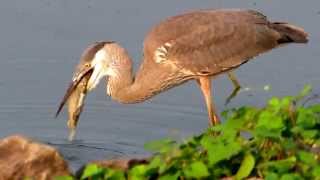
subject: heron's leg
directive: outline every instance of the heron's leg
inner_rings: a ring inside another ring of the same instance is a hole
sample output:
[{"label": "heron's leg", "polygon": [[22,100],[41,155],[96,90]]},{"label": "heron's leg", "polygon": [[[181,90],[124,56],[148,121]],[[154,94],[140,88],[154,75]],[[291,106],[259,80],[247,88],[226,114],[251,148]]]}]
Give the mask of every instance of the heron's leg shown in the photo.
[{"label": "heron's leg", "polygon": [[208,77],[199,77],[199,78],[197,81],[204,96],[207,108],[209,119],[209,124],[210,126],[215,125],[220,123],[220,121],[218,117],[215,112],[215,109],[214,104],[211,98],[211,79]]},{"label": "heron's leg", "polygon": [[235,75],[233,72],[229,72],[227,73],[230,80],[231,80],[234,87],[233,91],[232,92],[227,98],[225,102],[225,106],[226,105],[235,97],[236,97],[241,87],[240,84]]}]

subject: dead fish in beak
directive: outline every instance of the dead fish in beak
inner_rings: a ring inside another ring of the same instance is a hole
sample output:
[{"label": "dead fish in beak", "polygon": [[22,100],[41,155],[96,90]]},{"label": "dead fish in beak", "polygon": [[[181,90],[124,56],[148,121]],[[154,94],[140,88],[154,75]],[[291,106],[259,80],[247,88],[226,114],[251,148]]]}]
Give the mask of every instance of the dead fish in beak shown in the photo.
[{"label": "dead fish in beak", "polygon": [[92,69],[89,69],[82,74],[83,75],[78,76],[79,78],[71,82],[62,100],[56,113],[56,117],[57,117],[66,102],[68,102],[68,115],[69,117],[67,123],[69,130],[70,130],[69,135],[69,141],[73,141],[76,131],[77,124],[84,105],[84,101],[87,93],[87,84],[90,78],[92,73]]}]

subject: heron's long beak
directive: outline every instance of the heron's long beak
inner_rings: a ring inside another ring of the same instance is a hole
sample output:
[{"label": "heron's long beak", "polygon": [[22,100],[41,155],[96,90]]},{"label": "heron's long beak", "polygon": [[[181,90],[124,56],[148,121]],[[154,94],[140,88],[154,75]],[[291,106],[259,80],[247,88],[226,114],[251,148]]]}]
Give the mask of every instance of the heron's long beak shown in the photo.
[{"label": "heron's long beak", "polygon": [[94,68],[92,67],[86,67],[82,70],[78,72],[80,73],[77,74],[69,85],[64,96],[63,97],[60,103],[57,111],[55,115],[55,117],[57,117],[61,111],[63,107],[71,95],[76,89],[81,80],[86,76],[91,76],[91,72],[92,73]]}]

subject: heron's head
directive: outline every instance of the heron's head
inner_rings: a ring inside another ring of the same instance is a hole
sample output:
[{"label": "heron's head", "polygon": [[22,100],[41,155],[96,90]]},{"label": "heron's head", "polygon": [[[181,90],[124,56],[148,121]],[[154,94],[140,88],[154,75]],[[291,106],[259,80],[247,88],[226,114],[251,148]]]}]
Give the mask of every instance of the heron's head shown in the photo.
[{"label": "heron's head", "polygon": [[[81,57],[80,62],[77,66],[73,76],[73,78],[61,102],[56,115],[57,116],[61,110],[64,105],[71,96],[73,94],[81,89],[82,92],[78,94],[79,96],[73,95],[75,103],[79,98],[87,93],[87,91],[90,91],[96,87],[101,79],[103,77],[114,74],[111,68],[112,59],[111,54],[113,53],[109,51],[110,47],[115,42],[96,42],[88,47],[83,53]],[[83,105],[83,99],[78,105],[74,105],[74,107],[79,108]],[[81,93],[84,94],[80,96]]]},{"label": "heron's head", "polygon": [[[85,64],[84,70],[80,70],[83,72],[90,71],[92,71],[91,77],[88,81],[87,86],[87,90],[91,91],[93,89],[97,86],[102,78],[108,76],[114,76],[115,74],[113,66],[115,61],[114,58],[112,50],[112,46],[114,46],[114,42],[102,42],[96,44],[97,48],[94,48],[94,50],[91,55],[91,52],[85,52],[84,53],[82,57]],[[90,51],[90,47],[89,46],[89,51]],[[90,54],[85,54],[88,53]]]},{"label": "heron's head", "polygon": [[[74,73],[72,81],[69,86],[64,97],[65,102],[73,92],[77,89],[80,82],[86,86],[85,91],[90,91],[95,88],[103,77],[116,76],[119,68],[122,65],[117,60],[119,56],[119,53],[124,53],[120,50],[119,45],[114,42],[96,42],[89,46],[83,53]],[[81,81],[86,78],[86,81]]]},{"label": "heron's head", "polygon": [[92,73],[90,78],[88,81],[87,85],[87,89],[90,91],[96,87],[102,78],[106,76],[110,73],[109,66],[109,61],[107,53],[105,49],[103,48],[99,50],[98,50],[94,56],[91,62],[87,65],[92,71]]}]

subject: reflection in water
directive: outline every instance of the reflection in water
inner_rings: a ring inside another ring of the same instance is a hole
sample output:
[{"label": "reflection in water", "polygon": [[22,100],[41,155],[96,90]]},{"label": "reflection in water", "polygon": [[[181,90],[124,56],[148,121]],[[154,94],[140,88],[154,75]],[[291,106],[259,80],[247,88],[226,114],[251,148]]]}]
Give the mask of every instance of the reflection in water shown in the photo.
[{"label": "reflection in water", "polygon": [[[256,1],[254,6],[252,1],[217,0],[187,1],[170,0],[157,1],[139,0],[132,4],[125,1],[89,1],[83,0],[76,3],[69,1],[50,1],[34,0],[24,1],[12,0],[1,3],[0,10],[1,31],[0,36],[0,78],[0,138],[15,133],[24,134],[54,144],[66,156],[70,159],[72,167],[80,167],[84,162],[96,159],[110,158],[123,155],[144,154],[143,144],[148,141],[166,136],[173,129],[177,129],[182,136],[188,136],[199,132],[207,126],[205,106],[198,88],[194,83],[189,83],[159,95],[154,98],[149,102],[137,105],[122,105],[112,101],[105,94],[104,84],[88,95],[87,104],[83,112],[82,119],[79,125],[79,133],[77,138],[83,140],[73,145],[69,145],[66,140],[68,130],[65,126],[66,114],[62,114],[59,119],[54,119],[54,114],[59,100],[83,49],[89,44],[98,40],[115,40],[127,48],[134,60],[135,67],[139,66],[143,37],[150,27],[165,17],[177,14],[190,9],[231,7],[252,8],[261,11],[272,19],[279,19],[298,24],[306,29],[310,34],[310,42],[307,46],[295,45],[282,48],[261,56],[243,66],[235,72],[242,86],[253,88],[251,92],[242,92],[229,103],[228,108],[236,107],[242,105],[262,105],[265,100],[273,95],[281,96],[298,93],[306,83],[313,84],[315,93],[320,93],[319,78],[319,61],[320,53],[319,49],[320,37],[318,32],[320,24],[315,22],[319,21],[318,9],[320,1],[285,0],[279,1]],[[218,110],[224,110],[224,100],[232,90],[232,84],[222,75],[213,82],[213,92]],[[270,84],[272,90],[268,91],[260,90],[265,84]],[[106,149],[95,149],[95,147]]]}]

